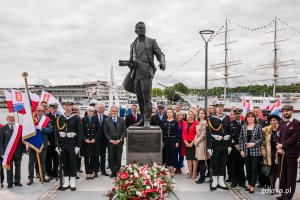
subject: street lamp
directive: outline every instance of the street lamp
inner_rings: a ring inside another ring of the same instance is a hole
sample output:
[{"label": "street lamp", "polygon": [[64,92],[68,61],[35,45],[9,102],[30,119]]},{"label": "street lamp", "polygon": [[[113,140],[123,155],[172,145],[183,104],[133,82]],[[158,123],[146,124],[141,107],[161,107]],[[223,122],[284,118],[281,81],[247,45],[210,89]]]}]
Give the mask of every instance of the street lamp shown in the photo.
[{"label": "street lamp", "polygon": [[210,39],[214,33],[214,31],[212,30],[203,30],[198,32],[200,33],[200,34],[205,42],[205,110],[207,110],[207,105],[208,89],[208,65],[207,67],[208,63],[208,43]]}]

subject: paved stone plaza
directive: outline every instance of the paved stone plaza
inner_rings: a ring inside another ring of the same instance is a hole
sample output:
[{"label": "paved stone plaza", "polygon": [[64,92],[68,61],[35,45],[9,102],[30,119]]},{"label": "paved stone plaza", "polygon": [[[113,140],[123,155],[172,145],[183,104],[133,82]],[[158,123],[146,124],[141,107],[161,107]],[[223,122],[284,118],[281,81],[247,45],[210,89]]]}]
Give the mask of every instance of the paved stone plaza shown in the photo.
[{"label": "paved stone plaza", "polygon": [[[57,190],[59,185],[59,181],[52,180],[51,182],[42,184],[35,177],[33,185],[29,186],[26,185],[28,173],[27,168],[28,160],[28,156],[24,155],[22,162],[22,181],[23,187],[14,187],[8,191],[6,181],[3,188],[0,188],[0,200],[50,200],[54,199],[63,200],[81,200],[85,199],[92,200],[100,200],[108,199],[105,195],[108,190],[112,188],[113,184],[113,179],[101,175],[93,180],[85,180],[85,173],[79,174],[80,179],[76,181],[77,191],[73,192],[69,190],[61,192]],[[232,190],[226,191],[219,189],[213,192],[209,191],[208,177],[204,184],[196,185],[194,180],[186,179],[187,166],[184,169],[184,174],[175,176],[176,186],[175,193],[180,200],[199,200],[197,199],[213,200],[222,199],[222,200],[245,199],[263,200],[274,199],[276,197],[266,194],[262,194],[260,189],[257,189],[255,194],[249,194],[239,187]],[[296,200],[300,199],[300,185],[298,182],[297,187],[297,193],[294,199]],[[165,199],[170,200],[176,200],[176,197],[172,193]],[[123,151],[123,159],[122,163],[125,164],[125,151]],[[81,166],[84,166],[83,162]]]}]

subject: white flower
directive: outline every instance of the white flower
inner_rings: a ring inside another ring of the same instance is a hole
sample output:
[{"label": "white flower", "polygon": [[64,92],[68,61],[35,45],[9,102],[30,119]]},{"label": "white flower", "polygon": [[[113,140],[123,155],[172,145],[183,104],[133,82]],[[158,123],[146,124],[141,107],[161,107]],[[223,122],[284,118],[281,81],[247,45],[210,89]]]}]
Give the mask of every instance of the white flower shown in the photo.
[{"label": "white flower", "polygon": [[136,195],[138,196],[142,196],[142,193],[140,191],[136,191]]},{"label": "white flower", "polygon": [[156,187],[158,186],[157,183],[154,183],[153,186]]},{"label": "white flower", "polygon": [[146,187],[146,190],[152,189],[151,188],[148,184]]}]

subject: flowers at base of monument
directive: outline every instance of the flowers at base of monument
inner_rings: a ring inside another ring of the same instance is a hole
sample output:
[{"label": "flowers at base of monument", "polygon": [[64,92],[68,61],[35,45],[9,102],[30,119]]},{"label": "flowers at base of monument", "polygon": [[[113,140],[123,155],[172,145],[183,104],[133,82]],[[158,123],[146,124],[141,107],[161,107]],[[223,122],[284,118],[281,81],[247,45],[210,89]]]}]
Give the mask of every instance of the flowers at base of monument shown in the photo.
[{"label": "flowers at base of monument", "polygon": [[115,179],[114,186],[111,191],[109,191],[107,195],[111,200],[115,199],[122,200],[129,200],[127,199],[136,200],[151,199],[164,200],[165,196],[170,193],[175,189],[175,183],[172,179],[167,169],[163,166],[154,163],[151,165],[145,165],[134,163],[125,166],[121,168],[117,175]]}]

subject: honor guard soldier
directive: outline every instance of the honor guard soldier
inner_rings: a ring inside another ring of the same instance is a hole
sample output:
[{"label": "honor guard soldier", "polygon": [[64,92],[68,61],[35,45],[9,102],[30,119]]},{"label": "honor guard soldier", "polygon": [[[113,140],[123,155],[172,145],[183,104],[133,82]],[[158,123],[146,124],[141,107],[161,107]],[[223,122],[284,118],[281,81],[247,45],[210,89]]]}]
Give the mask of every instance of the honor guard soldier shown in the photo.
[{"label": "honor guard soldier", "polygon": [[72,191],[76,190],[75,182],[76,172],[76,156],[79,152],[81,146],[82,138],[82,125],[80,117],[76,114],[72,113],[73,102],[65,102],[64,105],[65,113],[57,118],[56,131],[57,142],[56,147],[56,151],[60,154],[61,152],[62,158],[63,169],[64,177],[64,183],[60,190],[65,190],[70,187]]},{"label": "honor guard soldier", "polygon": [[231,150],[231,146],[230,123],[230,119],[228,115],[223,114],[224,107],[224,103],[218,101],[214,103],[215,109],[215,114],[209,117],[208,121],[207,142],[207,146],[208,152],[212,155],[211,159],[212,179],[213,181],[211,185],[211,189],[214,190],[218,187],[227,190],[229,190],[224,181],[224,176],[226,172],[226,167],[227,157]]},{"label": "honor guard soldier", "polygon": [[242,187],[245,187],[245,180],[244,163],[244,159],[240,154],[240,147],[239,140],[241,128],[245,123],[245,121],[241,119],[242,109],[237,108],[233,110],[233,111],[235,118],[235,120],[231,121],[231,125],[230,123],[231,129],[232,142],[231,161],[231,179],[232,183],[231,187],[233,188],[237,186],[238,185]]}]

